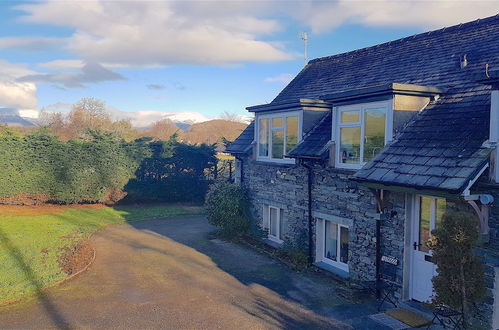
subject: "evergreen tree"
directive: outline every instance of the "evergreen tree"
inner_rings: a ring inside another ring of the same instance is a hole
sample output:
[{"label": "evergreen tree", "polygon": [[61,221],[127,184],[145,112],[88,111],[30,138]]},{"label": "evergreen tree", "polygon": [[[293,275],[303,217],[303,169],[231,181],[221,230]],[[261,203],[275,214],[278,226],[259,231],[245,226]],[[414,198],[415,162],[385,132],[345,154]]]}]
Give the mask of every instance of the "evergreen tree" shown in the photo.
[{"label": "evergreen tree", "polygon": [[469,314],[471,304],[483,298],[485,291],[484,273],[482,264],[480,260],[473,252],[473,248],[477,246],[479,236],[478,225],[478,221],[474,215],[449,211],[444,214],[441,225],[433,231],[433,235],[428,244],[433,251],[433,259],[438,268],[437,270],[438,274],[433,279],[433,283],[436,294],[435,302],[447,305],[457,310],[462,310],[465,316]]}]

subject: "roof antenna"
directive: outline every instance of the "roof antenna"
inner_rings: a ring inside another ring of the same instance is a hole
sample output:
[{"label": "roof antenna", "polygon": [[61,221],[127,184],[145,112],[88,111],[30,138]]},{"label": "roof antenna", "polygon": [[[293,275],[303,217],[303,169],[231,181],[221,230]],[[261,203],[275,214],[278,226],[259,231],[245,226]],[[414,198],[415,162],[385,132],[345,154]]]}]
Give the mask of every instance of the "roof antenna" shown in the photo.
[{"label": "roof antenna", "polygon": [[301,35],[301,39],[303,40],[304,44],[304,66],[308,65],[307,64],[308,58],[308,36],[307,32],[302,32]]}]

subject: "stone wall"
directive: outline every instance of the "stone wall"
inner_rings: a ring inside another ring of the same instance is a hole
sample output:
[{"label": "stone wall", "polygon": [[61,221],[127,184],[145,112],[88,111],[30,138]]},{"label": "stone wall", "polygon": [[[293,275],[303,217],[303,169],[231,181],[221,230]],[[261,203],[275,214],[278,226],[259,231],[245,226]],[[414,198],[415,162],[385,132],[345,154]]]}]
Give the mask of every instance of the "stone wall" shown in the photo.
[{"label": "stone wall", "polygon": [[283,220],[281,237],[284,241],[295,242],[299,237],[300,231],[308,229],[307,182],[307,174],[306,169],[301,166],[293,165],[277,165],[251,161],[251,164],[246,158],[244,166],[244,174],[243,182],[250,192],[251,206],[251,210],[253,218],[258,226],[263,227],[264,211],[263,205],[271,205],[283,209]]},{"label": "stone wall", "polygon": [[[328,220],[340,223],[349,222],[349,278],[356,280],[375,280],[376,234],[376,204],[373,192],[349,179],[354,172],[315,164],[313,168],[312,184],[313,238],[314,236],[313,255],[315,255],[315,237],[317,220]],[[308,232],[308,177],[306,168],[299,165],[281,165],[258,162],[246,159],[244,166],[244,184],[249,188],[252,207],[252,214],[255,221],[259,226],[263,226],[263,205],[272,205],[283,209],[283,221],[281,238],[285,241],[297,243],[303,243],[303,234]],[[384,221],[382,227],[382,254],[397,258],[400,262],[398,272],[402,279],[403,265],[403,252],[405,208],[403,194],[391,194],[395,197],[391,207],[398,212],[392,218]],[[303,249],[308,249],[308,245],[304,245]]]},{"label": "stone wall", "polygon": [[[401,299],[404,295],[404,276],[410,276],[404,273],[404,254],[406,230],[406,194],[390,192],[387,206],[385,210],[387,217],[380,221],[376,211],[376,203],[373,193],[367,188],[359,185],[349,178],[354,172],[315,163],[312,174],[313,254],[315,256],[316,224],[318,220],[328,220],[349,225],[349,278],[355,280],[373,280],[375,276],[376,240],[376,220],[381,222],[381,255],[397,258],[396,277],[399,287],[396,293],[396,298]],[[304,250],[308,250],[308,242],[303,240],[303,236],[308,234],[308,180],[307,169],[300,165],[283,165],[254,161],[247,157],[244,161],[244,184],[249,188],[252,208],[252,214],[256,225],[261,227],[263,223],[263,205],[271,205],[283,209],[282,239],[288,242],[302,244]],[[495,204],[491,209],[490,228],[490,242],[476,250],[484,262],[487,291],[485,300],[480,307],[482,313],[491,316],[493,310],[496,274],[499,269],[499,188],[488,185],[480,188],[480,192],[494,194]],[[448,207],[459,211],[475,213],[466,202],[456,202],[448,201]],[[388,267],[394,267],[381,263],[382,272]],[[411,251],[407,250],[405,257]]]}]

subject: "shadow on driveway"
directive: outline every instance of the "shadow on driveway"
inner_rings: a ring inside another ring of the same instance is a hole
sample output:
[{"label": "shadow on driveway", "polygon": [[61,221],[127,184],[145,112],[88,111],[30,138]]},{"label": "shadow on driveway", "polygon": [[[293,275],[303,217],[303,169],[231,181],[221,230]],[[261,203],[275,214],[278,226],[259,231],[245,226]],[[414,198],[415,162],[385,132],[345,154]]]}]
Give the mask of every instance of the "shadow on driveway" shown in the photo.
[{"label": "shadow on driveway", "polygon": [[[97,257],[93,265],[81,276],[58,287],[40,292],[35,301],[13,306],[0,308],[0,328],[162,328],[177,329],[181,328],[264,329],[284,328],[289,329],[343,329],[347,328],[384,329],[366,317],[375,312],[375,304],[371,302],[354,302],[345,297],[345,289],[330,277],[306,273],[297,273],[281,263],[243,246],[210,238],[209,234],[213,229],[203,217],[183,217],[110,226],[96,233],[93,239]],[[8,244],[4,237],[0,237],[3,244]]]}]

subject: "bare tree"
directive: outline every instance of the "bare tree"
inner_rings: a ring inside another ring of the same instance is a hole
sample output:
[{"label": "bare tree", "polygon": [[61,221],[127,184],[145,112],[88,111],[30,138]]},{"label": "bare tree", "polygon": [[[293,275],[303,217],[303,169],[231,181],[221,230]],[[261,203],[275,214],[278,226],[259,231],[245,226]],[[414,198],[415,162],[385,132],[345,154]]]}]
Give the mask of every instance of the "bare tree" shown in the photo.
[{"label": "bare tree", "polygon": [[148,129],[141,134],[144,136],[149,136],[157,140],[168,140],[173,134],[177,134],[181,133],[179,128],[177,126],[172,120],[168,119],[162,119],[152,124],[149,129]]},{"label": "bare tree", "polygon": [[234,122],[242,122],[242,116],[241,116],[237,114],[228,112],[229,111],[224,111],[220,116],[221,119],[224,120]]},{"label": "bare tree", "polygon": [[113,123],[110,115],[106,109],[105,104],[103,101],[93,98],[82,98],[74,105],[70,113],[69,112],[66,128],[67,134],[67,138],[82,137],[90,130],[96,130],[109,132],[113,131]]}]

